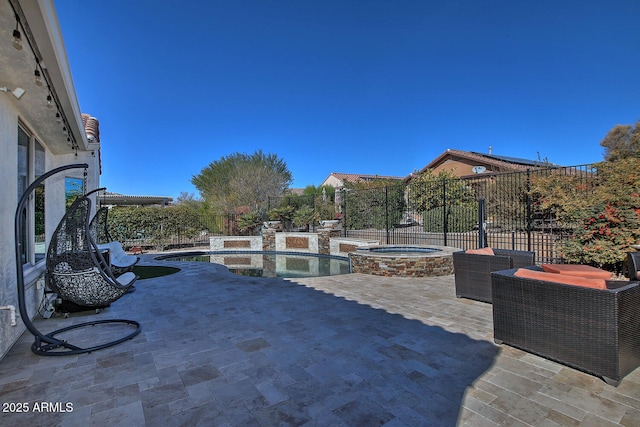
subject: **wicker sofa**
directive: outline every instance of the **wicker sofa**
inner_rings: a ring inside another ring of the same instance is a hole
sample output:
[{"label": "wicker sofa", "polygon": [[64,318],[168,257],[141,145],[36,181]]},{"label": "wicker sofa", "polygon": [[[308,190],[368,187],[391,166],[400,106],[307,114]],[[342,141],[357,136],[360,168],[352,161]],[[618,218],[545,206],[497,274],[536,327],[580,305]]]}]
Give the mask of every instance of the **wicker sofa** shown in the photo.
[{"label": "wicker sofa", "polygon": [[[603,378],[609,384],[617,386],[622,378],[640,365],[640,284],[636,281],[607,281],[607,290],[570,285],[513,276],[517,269],[492,272],[493,319],[494,323],[494,341],[499,344],[504,343]],[[528,269],[543,271],[538,267],[528,267]]]},{"label": "wicker sofa", "polygon": [[468,253],[464,251],[453,252],[453,259],[455,279],[455,288],[456,296],[492,303],[491,289],[491,272],[495,271],[534,265],[535,263],[535,253],[528,251],[509,250],[501,249],[493,249],[494,255],[484,255]]}]

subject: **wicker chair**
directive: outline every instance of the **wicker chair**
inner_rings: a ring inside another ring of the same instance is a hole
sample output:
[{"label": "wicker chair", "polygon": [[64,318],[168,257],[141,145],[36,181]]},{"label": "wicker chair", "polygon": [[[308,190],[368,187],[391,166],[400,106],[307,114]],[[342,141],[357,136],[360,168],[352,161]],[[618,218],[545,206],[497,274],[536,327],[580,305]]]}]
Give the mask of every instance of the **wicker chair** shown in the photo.
[{"label": "wicker chair", "polygon": [[91,236],[88,217],[91,201],[85,196],[77,199],[72,205],[64,216],[53,234],[47,254],[47,270],[46,275],[48,287],[64,300],[69,301],[86,308],[102,308],[107,306],[129,292],[137,278],[136,274],[129,272],[121,275],[116,278],[101,251]]},{"label": "wicker chair", "polygon": [[492,302],[491,288],[491,272],[495,271],[534,265],[535,263],[535,253],[528,251],[507,250],[501,249],[493,249],[494,255],[490,255],[470,254],[463,251],[453,252],[453,258],[455,281],[455,291],[457,297],[463,297],[490,303]]},{"label": "wicker chair", "polygon": [[[608,281],[606,290],[550,282],[513,276],[517,269],[492,272],[492,283],[494,339],[497,344],[504,343],[558,362],[602,378],[609,384],[617,386],[622,378],[640,365],[640,286],[639,282],[619,281]],[[533,270],[543,271],[538,267],[527,267]]]}]

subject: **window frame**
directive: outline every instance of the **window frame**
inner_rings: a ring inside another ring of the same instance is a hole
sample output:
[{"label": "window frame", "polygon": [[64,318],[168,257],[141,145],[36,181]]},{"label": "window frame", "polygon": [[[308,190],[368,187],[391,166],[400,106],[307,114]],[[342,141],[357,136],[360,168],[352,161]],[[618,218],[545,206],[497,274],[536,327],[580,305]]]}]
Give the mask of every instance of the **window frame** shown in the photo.
[{"label": "window frame", "polygon": [[[36,230],[38,221],[38,229],[40,236],[46,236],[46,190],[45,183],[41,183],[42,191],[38,194],[34,191],[25,205],[25,212],[23,218],[24,229],[21,233],[22,245],[21,262],[23,268],[36,265],[46,257],[46,241],[40,242],[40,246],[36,240]],[[46,172],[47,148],[22,121],[18,121],[17,143],[18,147],[17,164],[17,193],[18,201],[32,182]],[[42,214],[36,219],[36,197],[41,197],[41,202],[37,205],[42,206]],[[26,142],[26,153],[22,152],[20,147],[25,145],[20,143]],[[26,174],[24,165],[26,161]],[[45,246],[41,248],[43,242]]]}]

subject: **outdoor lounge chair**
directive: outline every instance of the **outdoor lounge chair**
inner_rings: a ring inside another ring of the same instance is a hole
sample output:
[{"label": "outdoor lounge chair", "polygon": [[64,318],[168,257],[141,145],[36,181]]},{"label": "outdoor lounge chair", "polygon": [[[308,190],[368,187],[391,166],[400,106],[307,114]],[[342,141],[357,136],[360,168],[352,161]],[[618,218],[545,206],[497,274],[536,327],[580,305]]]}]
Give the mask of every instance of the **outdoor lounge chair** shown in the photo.
[{"label": "outdoor lounge chair", "polygon": [[470,253],[476,251],[459,251],[453,253],[453,259],[455,279],[455,288],[456,296],[492,303],[491,288],[491,272],[495,271],[527,266],[535,265],[535,253],[528,251],[509,250],[501,249],[492,249],[493,255]]},{"label": "outdoor lounge chair", "polygon": [[47,270],[46,274],[48,287],[61,298],[87,308],[101,308],[107,306],[129,292],[138,277],[131,271],[115,277],[102,251],[93,239],[89,230],[88,212],[92,201],[86,196],[77,199],[67,211],[53,234],[47,254]]},{"label": "outdoor lounge chair", "polygon": [[[19,313],[26,328],[34,337],[34,342],[30,349],[36,354],[44,356],[55,356],[74,355],[96,351],[117,345],[133,338],[141,332],[140,322],[124,319],[104,319],[78,323],[44,334],[38,330],[31,320],[33,313],[27,309],[25,280],[21,256],[21,237],[24,226],[24,209],[34,192],[45,180],[54,175],[72,169],[84,169],[86,177],[88,164],[83,163],[62,166],[49,171],[40,176],[24,191],[17,205],[14,221],[15,229],[15,246],[16,280]],[[68,261],[72,259],[72,253],[85,248],[90,251],[93,246],[88,230],[88,216],[90,201],[86,196],[77,201],[63,218],[54,235],[59,237],[49,243],[48,257],[51,256],[51,264],[47,261],[47,267],[57,268],[54,259],[60,255],[69,255]],[[81,347],[68,341],[68,331],[90,328],[98,342]],[[102,325],[117,325],[132,328],[126,335],[118,337],[108,334],[108,341],[100,340],[104,335],[95,330]],[[101,271],[96,265],[103,266],[96,262],[98,258],[92,258],[93,265],[80,263],[81,267]],[[55,283],[49,279],[56,276],[48,271],[45,276],[52,287]],[[119,291],[120,287],[126,287],[121,283],[113,286]],[[68,238],[60,237],[63,228]],[[109,283],[116,280],[107,274]],[[65,338],[56,338],[56,336],[65,333]],[[60,260],[60,264],[67,261]],[[132,278],[128,285],[132,283]]]},{"label": "outdoor lounge chair", "polygon": [[[603,289],[516,276],[518,268],[492,273],[492,284],[494,339],[497,344],[507,344],[597,376],[602,378],[609,384],[617,386],[622,378],[640,365],[640,284],[636,281],[601,281]],[[555,276],[563,276],[543,272],[526,275],[537,276],[545,275],[553,280],[558,280]],[[541,267],[526,267],[531,271],[542,272]]]},{"label": "outdoor lounge chair", "polygon": [[125,252],[120,242],[112,240],[107,225],[108,208],[102,206],[96,213],[90,223],[90,228],[91,236],[98,245],[99,250],[108,251],[109,255],[109,261],[111,269],[114,275],[118,276],[125,273],[132,271],[134,266],[139,262],[140,258],[134,255],[130,255]]}]

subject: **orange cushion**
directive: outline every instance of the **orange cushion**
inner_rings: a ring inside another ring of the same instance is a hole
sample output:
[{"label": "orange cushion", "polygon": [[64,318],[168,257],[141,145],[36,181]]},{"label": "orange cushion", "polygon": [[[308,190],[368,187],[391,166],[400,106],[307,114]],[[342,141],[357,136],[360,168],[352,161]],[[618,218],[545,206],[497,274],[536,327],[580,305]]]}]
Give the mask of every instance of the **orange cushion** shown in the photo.
[{"label": "orange cushion", "polygon": [[494,255],[494,254],[493,250],[489,247],[484,247],[486,248],[474,249],[470,249],[465,251],[465,253],[470,254],[492,255]]},{"label": "orange cushion", "polygon": [[541,268],[547,272],[569,275],[587,278],[594,278],[607,280],[611,280],[611,272],[590,266],[586,265],[570,264],[542,264]]},{"label": "orange cushion", "polygon": [[514,276],[544,281],[585,287],[599,289],[607,289],[605,280],[597,278],[587,278],[569,275],[567,274],[561,274],[537,271],[521,268],[514,273]]}]

